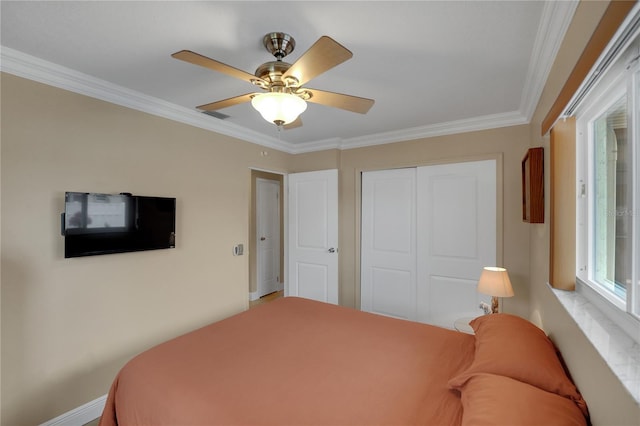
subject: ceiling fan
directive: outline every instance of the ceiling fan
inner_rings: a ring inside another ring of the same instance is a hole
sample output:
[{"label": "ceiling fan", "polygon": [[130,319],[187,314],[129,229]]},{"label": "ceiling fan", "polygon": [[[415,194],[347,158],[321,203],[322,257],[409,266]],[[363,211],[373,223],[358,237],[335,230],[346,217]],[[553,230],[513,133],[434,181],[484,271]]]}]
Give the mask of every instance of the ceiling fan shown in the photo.
[{"label": "ceiling fan", "polygon": [[265,47],[277,60],[264,63],[256,69],[254,75],[189,50],[183,50],[170,55],[177,59],[217,71],[248,82],[264,90],[264,92],[250,93],[198,106],[196,108],[205,111],[212,111],[251,101],[254,108],[260,112],[264,119],[280,127],[294,122],[306,108],[306,101],[364,114],[374,105],[374,100],[343,94],[303,87],[310,80],[351,58],[354,54],[328,36],[321,36],[293,65],[281,60],[295,49],[295,39],[289,35],[281,32],[273,32],[264,36],[263,41]]}]

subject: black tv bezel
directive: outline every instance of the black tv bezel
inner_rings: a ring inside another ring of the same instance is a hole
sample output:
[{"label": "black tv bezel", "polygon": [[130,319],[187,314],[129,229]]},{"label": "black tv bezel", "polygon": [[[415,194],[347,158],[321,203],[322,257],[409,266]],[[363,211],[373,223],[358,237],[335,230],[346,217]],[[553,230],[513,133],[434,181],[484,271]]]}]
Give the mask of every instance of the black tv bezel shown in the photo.
[{"label": "black tv bezel", "polygon": [[[141,196],[128,193],[111,194],[92,192],[65,191],[65,211],[61,215],[61,233],[65,239],[64,258],[71,258],[154,250],[175,248],[176,207],[177,203],[175,197],[150,196]],[[141,239],[142,234],[138,231],[134,232],[126,231],[127,227],[120,227],[110,228],[107,233],[100,228],[77,230],[73,228],[66,228],[67,201],[70,195],[88,196],[93,195],[110,197],[117,196],[130,197],[137,207],[139,201],[158,200],[171,204],[171,221],[165,222],[170,224],[170,230],[166,242],[157,243],[158,239],[153,239],[153,244],[149,238]],[[84,238],[93,240],[89,244],[95,244],[96,241],[100,241],[104,244],[98,246],[94,249],[88,248],[89,242],[83,249],[79,247],[79,241]],[[78,244],[74,247],[69,243],[69,239],[75,239]]]}]

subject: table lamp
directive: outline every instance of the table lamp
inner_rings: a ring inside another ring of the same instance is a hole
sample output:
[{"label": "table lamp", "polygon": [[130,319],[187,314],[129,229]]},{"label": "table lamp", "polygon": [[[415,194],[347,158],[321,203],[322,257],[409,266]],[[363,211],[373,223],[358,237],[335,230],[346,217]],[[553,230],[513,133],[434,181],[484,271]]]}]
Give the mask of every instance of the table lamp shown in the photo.
[{"label": "table lamp", "polygon": [[[512,286],[506,269],[499,267],[484,267],[478,283],[477,290],[478,292],[492,296],[492,301],[490,309],[490,313],[498,313],[499,309],[499,297],[512,297],[514,294]],[[489,305],[483,302],[479,306],[484,309],[485,314],[489,313]]]}]

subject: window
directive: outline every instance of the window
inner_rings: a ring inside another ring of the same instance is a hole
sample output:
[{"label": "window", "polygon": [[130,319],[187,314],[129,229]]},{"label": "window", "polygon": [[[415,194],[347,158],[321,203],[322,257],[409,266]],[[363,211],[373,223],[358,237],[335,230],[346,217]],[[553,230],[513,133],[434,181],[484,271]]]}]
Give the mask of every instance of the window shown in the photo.
[{"label": "window", "polygon": [[633,336],[639,335],[640,321],[640,217],[638,208],[640,201],[640,185],[638,181],[640,162],[640,134],[637,130],[640,126],[640,67],[637,59],[639,46],[636,41],[614,64],[585,98],[576,112],[577,122],[577,154],[578,192],[577,213],[577,289],[595,303],[619,325]]},{"label": "window", "polygon": [[591,124],[593,137],[589,143],[593,145],[593,163],[588,167],[592,169],[593,205],[593,281],[614,296],[622,300],[626,300],[626,289],[631,283],[631,234],[630,218],[631,207],[629,203],[632,198],[628,192],[632,186],[628,152],[630,148],[627,136],[627,98],[626,93]]}]

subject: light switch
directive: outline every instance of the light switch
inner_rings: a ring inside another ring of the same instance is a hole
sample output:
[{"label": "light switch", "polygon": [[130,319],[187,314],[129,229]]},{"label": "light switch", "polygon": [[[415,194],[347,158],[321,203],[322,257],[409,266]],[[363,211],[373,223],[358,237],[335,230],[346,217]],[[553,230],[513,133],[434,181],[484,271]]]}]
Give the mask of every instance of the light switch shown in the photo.
[{"label": "light switch", "polygon": [[238,256],[243,255],[243,244],[238,244],[233,247],[233,254],[234,256]]}]

